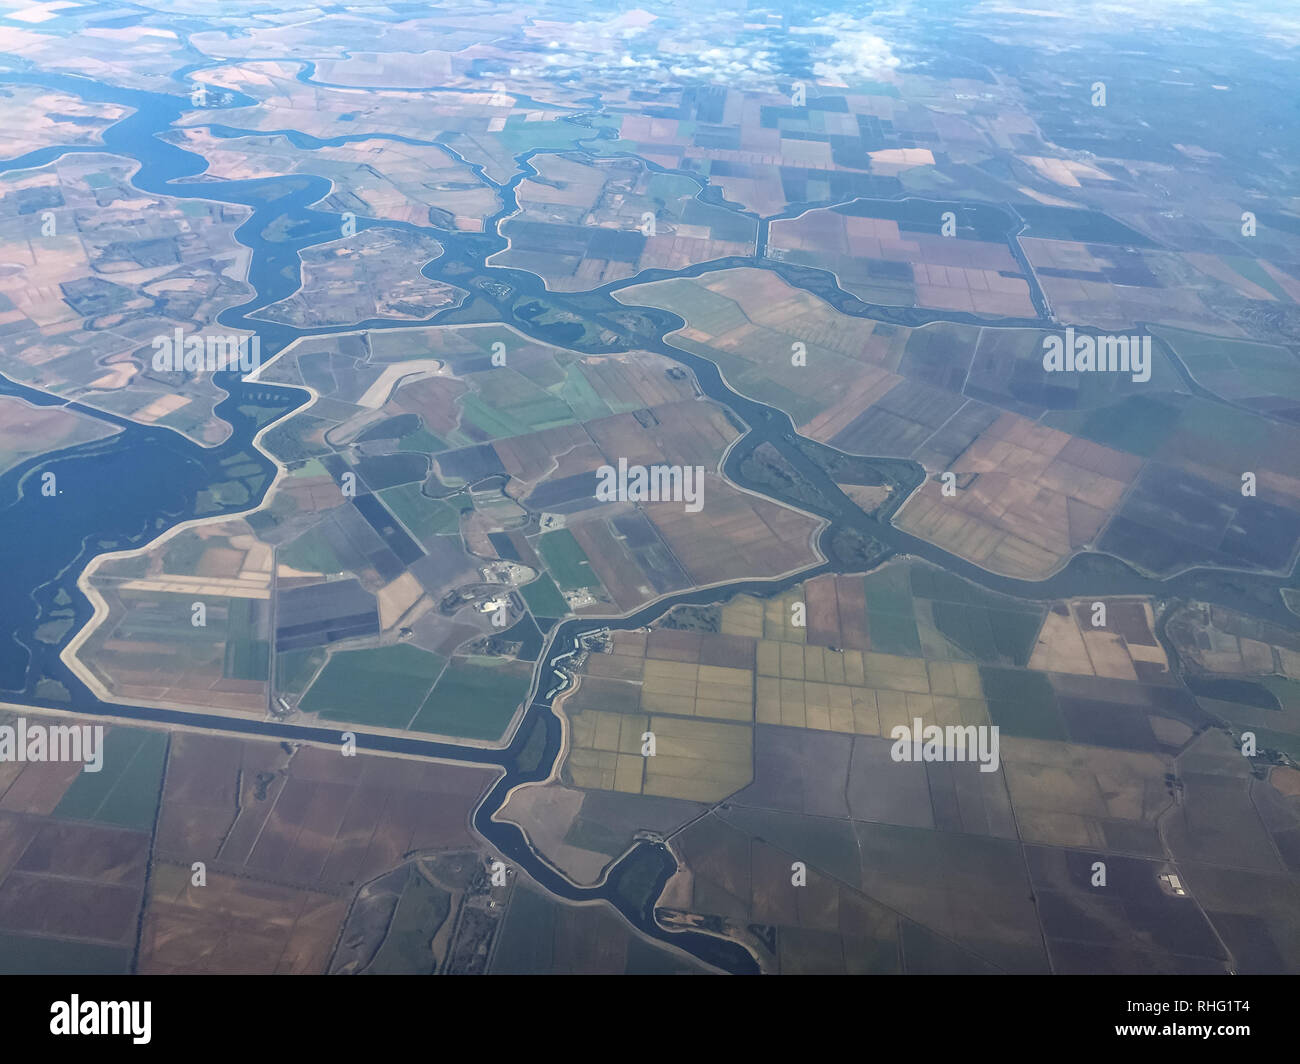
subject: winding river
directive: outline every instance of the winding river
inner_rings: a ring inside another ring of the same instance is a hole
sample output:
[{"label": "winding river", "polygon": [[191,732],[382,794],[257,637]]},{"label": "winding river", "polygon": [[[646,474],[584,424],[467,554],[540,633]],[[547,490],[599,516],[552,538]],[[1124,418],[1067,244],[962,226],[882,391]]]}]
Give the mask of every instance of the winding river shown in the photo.
[{"label": "winding river", "polygon": [[[76,577],[96,554],[144,545],[178,522],[195,517],[200,492],[215,480],[221,459],[246,451],[263,469],[263,493],[275,467],[251,442],[258,428],[299,408],[309,397],[300,389],[218,376],[217,383],[230,394],[216,409],[233,430],[223,445],[207,449],[166,428],[145,426],[74,403],[69,405],[120,429],[111,437],[27,460],[0,477],[0,622],[9,637],[0,639],[0,696],[13,703],[50,706],[36,691],[41,676],[61,683],[71,697],[59,708],[278,739],[338,744],[340,730],[100,702],[59,659],[59,651],[93,612],[76,587]],[[1142,574],[1116,558],[1085,552],[1045,581],[1000,577],[863,513],[806,452],[788,415],[728,388],[714,364],[665,343],[662,337],[685,324],[672,313],[645,311],[656,335],[630,337],[619,321],[632,310],[610,297],[615,290],[663,276],[689,276],[740,264],[775,269],[793,284],[838,292],[845,311],[913,325],[935,320],[976,320],[972,316],[862,305],[818,272],[749,258],[707,263],[673,275],[656,271],[571,297],[548,292],[536,275],[483,264],[505,245],[496,224],[515,210],[518,183],[534,171],[528,161],[546,148],[517,155],[518,173],[505,185],[494,184],[503,204],[481,235],[358,218],[356,226],[418,230],[436,236],[446,252],[423,269],[426,276],[464,287],[465,268],[510,286],[510,297],[475,291],[480,301],[497,302],[502,319],[548,343],[562,340],[511,311],[522,295],[567,308],[625,338],[610,350],[650,348],[691,368],[706,396],[723,405],[749,430],[729,453],[724,472],[741,486],[816,513],[828,521],[825,538],[850,528],[893,552],[921,557],[996,592],[1034,601],[1085,595],[1142,594],[1161,599],[1188,597],[1223,604],[1295,629],[1300,623],[1280,599],[1279,585],[1297,586],[1297,579],[1196,568],[1162,580]],[[256,295],[218,317],[227,326],[258,331],[266,360],[298,338],[365,329],[417,328],[457,319],[454,307],[421,322],[372,321],[350,326],[302,330],[249,317],[297,290],[299,250],[338,238],[339,217],[310,207],[331,191],[325,178],[301,175],[239,181],[197,179],[207,165],[201,157],[160,139],[190,107],[188,98],[113,87],[72,75],[6,74],[0,83],[36,85],[134,109],[105,132],[102,146],[43,149],[0,164],[0,172],[43,166],[68,151],[127,156],[141,165],[132,183],[148,193],[245,205],[253,212],[235,236],[253,252],[248,279]],[[583,634],[599,628],[640,628],[679,603],[712,603],[742,592],[769,595],[834,567],[828,562],[778,581],[755,581],[673,595],[618,621],[572,619],[559,624],[546,643],[534,680],[534,695],[508,748],[497,750],[356,731],[358,748],[499,767],[503,774],[474,812],[475,828],[552,893],[569,900],[607,899],[640,930],[729,972],[756,972],[755,960],[737,944],[705,933],[665,931],[653,919],[653,902],[677,865],[665,846],[642,841],[611,866],[599,886],[578,888],[536,853],[519,827],[493,818],[515,785],[548,778],[561,751],[562,726],[543,691],[555,688],[556,660],[574,649]],[[771,444],[817,494],[818,503],[785,498],[741,472],[746,458],[761,444]],[[0,376],[0,392],[48,406],[65,401]],[[70,622],[57,644],[35,639],[36,627],[61,611]],[[48,500],[30,487],[36,470],[56,472],[62,495]],[[286,130],[303,150],[372,136],[361,134],[323,140]],[[269,241],[263,232],[275,219],[288,219],[287,239]],[[1008,239],[1015,252],[1020,221],[1008,215]],[[236,136],[246,131],[215,125],[217,136]],[[248,503],[216,513],[246,511]],[[255,102],[238,96],[230,107]]]}]

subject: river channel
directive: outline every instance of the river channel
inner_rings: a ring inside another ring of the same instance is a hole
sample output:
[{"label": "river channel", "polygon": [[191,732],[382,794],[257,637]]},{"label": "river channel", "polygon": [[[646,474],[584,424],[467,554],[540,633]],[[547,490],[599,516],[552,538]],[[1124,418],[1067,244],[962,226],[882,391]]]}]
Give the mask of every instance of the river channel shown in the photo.
[{"label": "river channel", "polygon": [[[75,582],[94,555],[144,545],[175,524],[196,516],[201,491],[215,480],[221,459],[245,451],[264,469],[264,492],[275,466],[250,443],[260,427],[297,409],[309,398],[300,388],[247,382],[225,373],[216,382],[230,394],[216,409],[233,431],[222,445],[207,449],[166,428],[145,426],[77,404],[70,405],[119,429],[114,436],[30,459],[0,476],[0,699],[35,707],[56,705],[36,692],[38,680],[56,680],[70,695],[58,708],[280,739],[338,744],[340,730],[100,702],[61,661],[58,653],[93,612]],[[631,309],[611,298],[615,290],[668,274],[650,273],[572,297],[549,293],[535,274],[484,265],[485,258],[505,247],[496,224],[515,210],[515,190],[537,149],[518,155],[519,173],[498,190],[504,204],[480,235],[359,218],[356,226],[411,229],[434,235],[446,251],[423,271],[464,288],[466,272],[499,283],[508,296],[480,288],[473,293],[476,306],[496,306],[500,318],[543,341],[563,343],[552,327],[538,326],[513,311],[523,299],[543,300],[621,336],[608,350],[652,349],[692,369],[704,394],[726,407],[746,433],[730,452],[723,472],[743,487],[816,513],[829,522],[821,543],[848,529],[880,545],[882,553],[918,556],[996,592],[1030,600],[1123,594],[1211,601],[1295,628],[1300,620],[1286,608],[1278,591],[1298,579],[1199,568],[1159,580],[1107,555],[1084,553],[1047,580],[1029,581],[995,575],[867,515],[848,499],[798,436],[787,414],[732,391],[713,363],[664,343],[663,336],[685,324],[673,314],[647,310],[633,336],[624,326]],[[0,84],[33,84],[135,109],[105,132],[103,146],[44,149],[0,164],[0,172],[42,166],[68,151],[126,155],[141,165],[132,182],[146,193],[246,205],[254,212],[235,234],[253,253],[248,280],[256,295],[219,315],[221,325],[257,331],[266,360],[300,337],[369,329],[415,328],[464,319],[458,307],[421,322],[374,321],[344,327],[303,330],[250,318],[258,309],[292,295],[297,287],[299,250],[339,237],[340,217],[311,208],[331,191],[327,179],[305,175],[238,181],[200,179],[205,160],[159,138],[191,107],[188,97],[122,89],[71,75],[2,74]],[[561,680],[558,663],[593,629],[642,627],[678,603],[714,603],[737,593],[772,594],[835,566],[828,562],[778,581],[750,581],[672,596],[621,620],[571,619],[556,626],[539,661],[531,700],[510,745],[501,751],[355,731],[358,748],[501,767],[504,774],[475,810],[475,826],[498,850],[554,894],[569,900],[607,899],[642,931],[729,972],[756,972],[755,960],[739,945],[706,933],[666,931],[653,919],[653,901],[677,865],[663,844],[640,842],[594,887],[576,887],[536,853],[517,826],[493,819],[515,785],[548,778],[561,752],[561,725],[547,696]],[[792,499],[746,477],[741,466],[762,444],[771,444],[819,500]],[[913,325],[967,317],[907,309],[870,307],[860,313]],[[811,271],[782,268],[765,260],[737,259],[695,267],[670,276],[689,276],[732,265],[762,265],[805,287]],[[65,401],[0,376],[0,392],[47,406]],[[37,626],[61,609],[72,621],[56,643],[35,639]],[[55,471],[61,495],[49,500],[33,487],[37,471]],[[368,137],[365,132],[325,141],[286,130],[304,149]],[[277,240],[263,236],[276,220]],[[247,502],[216,514],[247,510]],[[219,136],[242,132],[217,126]],[[253,103],[240,97],[227,106]]]}]

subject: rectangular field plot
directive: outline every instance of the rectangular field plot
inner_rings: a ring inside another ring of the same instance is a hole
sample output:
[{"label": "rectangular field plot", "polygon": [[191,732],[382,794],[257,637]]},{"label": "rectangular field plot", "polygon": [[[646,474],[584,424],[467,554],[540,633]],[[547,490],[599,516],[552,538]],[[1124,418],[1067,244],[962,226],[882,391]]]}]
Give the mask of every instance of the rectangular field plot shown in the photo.
[{"label": "rectangular field plot", "polygon": [[[610,712],[592,709],[570,710],[573,746],[566,761],[566,772],[575,786],[701,801],[719,801],[748,783],[752,777],[752,727],[657,714]],[[646,757],[642,752],[645,732],[654,734],[655,755]]]},{"label": "rectangular field plot", "polygon": [[304,712],[317,713],[325,720],[341,720],[392,728],[407,728],[420,709],[446,662],[440,657],[407,644],[335,653],[298,704]]},{"label": "rectangular field plot", "polygon": [[657,756],[646,759],[643,792],[647,794],[701,801],[718,801],[749,783],[752,778],[752,728],[733,725],[663,716],[651,716],[649,730],[656,736]]},{"label": "rectangular field plot", "polygon": [[[994,571],[1020,577],[1046,576],[1081,548],[1093,542],[1122,503],[1142,464],[1138,458],[1039,425],[1015,414],[1004,414],[955,461],[950,472],[957,474],[955,495],[944,495],[939,478],[930,479],[901,508],[896,521],[901,528]],[[1101,546],[1114,535],[1109,529]]]},{"label": "rectangular field plot", "polygon": [[749,670],[678,662],[647,660],[643,676],[641,707],[645,712],[661,712],[687,716],[708,717],[750,722],[753,718],[753,673]]},{"label": "rectangular field plot", "polygon": [[465,738],[493,740],[500,738],[527,693],[531,676],[531,668],[528,662],[514,661],[488,665],[454,659],[438,679],[410,726],[414,730]]},{"label": "rectangular field plot", "polygon": [[866,735],[887,735],[897,724],[911,727],[914,718],[943,725],[988,723],[977,668],[971,664],[930,661],[869,652],[846,651],[761,641],[758,646],[758,675],[756,681],[756,722]]},{"label": "rectangular field plot", "polygon": [[[171,702],[200,706],[215,712],[262,714],[266,710],[270,639],[269,591],[262,587],[232,588],[242,581],[177,575],[148,580],[117,580],[101,576],[96,582],[109,607],[109,615],[87,640],[80,653],[116,698],[124,701]],[[196,602],[204,607],[201,615],[194,610]]]},{"label": "rectangular field plot", "polygon": [[1274,492],[1272,501],[1265,497],[1243,497],[1239,486],[1234,489],[1161,463],[1150,464],[1099,542],[1100,549],[1116,553],[1157,574],[1198,562],[1232,567],[1274,570],[1286,567],[1294,557],[1300,538],[1300,506],[1294,498]]}]

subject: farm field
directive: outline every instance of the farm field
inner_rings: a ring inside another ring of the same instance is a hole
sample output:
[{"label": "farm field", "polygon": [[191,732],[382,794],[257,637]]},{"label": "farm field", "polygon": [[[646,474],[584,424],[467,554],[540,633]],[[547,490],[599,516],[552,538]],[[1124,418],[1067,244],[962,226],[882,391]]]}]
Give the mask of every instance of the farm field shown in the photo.
[{"label": "farm field", "polygon": [[443,247],[437,240],[390,229],[370,228],[336,242],[315,247],[301,254],[301,287],[293,296],[257,311],[257,319],[285,323],[301,328],[353,325],[374,319],[418,320],[432,316],[437,310],[458,304],[467,294],[451,285],[428,280],[419,274],[420,268],[443,253]]},{"label": "farm field", "polygon": [[19,398],[0,396],[0,475],[30,456],[114,435],[117,430],[103,423],[66,410],[34,407]]},{"label": "farm field", "polygon": [[[1300,973],[1300,127],[1295,102],[1296,21],[1278,4],[695,4],[687,0],[430,4],[117,5],[90,0],[7,0],[0,16],[0,453],[0,757],[0,973],[17,975],[926,974],[1254,975]],[[97,755],[62,744],[78,725],[104,729]]]},{"label": "farm field", "polygon": [[[169,739],[165,732],[119,727],[105,728],[101,771],[86,773],[78,763],[6,761],[0,768],[0,938],[6,946],[0,968],[8,974],[77,972],[87,974],[122,974],[131,969],[137,923],[142,909],[150,856],[150,836],[157,814]],[[46,727],[64,724],[64,718],[26,716],[29,726]],[[13,727],[16,718],[7,712],[0,723]]]},{"label": "farm field", "polygon": [[435,683],[410,725],[413,730],[481,740],[495,740],[501,737],[526,695],[532,671],[525,662],[494,663],[483,665],[453,659]]},{"label": "farm field", "polygon": [[1197,380],[1216,395],[1273,412],[1285,412],[1289,408],[1283,403],[1300,401],[1300,382],[1296,381],[1296,357],[1282,347],[1207,335],[1158,325],[1152,332],[1171,346],[1178,357]]},{"label": "farm field", "polygon": [[366,650],[342,651],[334,654],[300,703],[304,712],[320,714],[324,719],[356,720],[384,727],[403,728],[409,725],[444,667],[444,660],[407,644]]},{"label": "farm field", "polygon": [[[685,319],[686,327],[668,335],[667,342],[715,362],[732,388],[789,412],[803,433],[827,443],[864,405],[899,382],[895,373],[910,330],[842,315],[816,297],[792,286],[771,272],[753,268],[735,268],[688,279],[675,278],[622,288],[614,295],[621,303],[668,308]],[[793,362],[796,345],[802,345],[806,365]]]},{"label": "farm field", "polygon": [[1093,542],[1117,509],[1142,466],[1136,458],[1036,425],[1013,414],[1004,414],[977,438],[974,444],[953,464],[955,495],[945,496],[941,481],[931,478],[901,509],[896,519],[898,526],[996,572],[1040,578],[1048,575],[1076,551]]},{"label": "farm field", "polygon": [[[157,828],[156,854],[139,955],[139,970],[146,972],[201,971],[322,972],[328,967],[352,895],[363,883],[396,866],[414,849],[430,853],[473,845],[466,823],[469,807],[493,777],[489,771],[360,755],[354,759],[340,757],[337,751],[303,747],[288,754],[279,744],[196,735],[176,736]],[[207,886],[192,884],[192,861],[206,862]]]},{"label": "farm field", "polygon": [[488,261],[538,273],[551,291],[584,291],[652,269],[676,270],[705,261],[753,254],[757,226],[753,219],[699,200],[700,185],[684,176],[650,172],[637,160],[587,161],[576,156],[547,154],[532,159],[538,176],[526,178],[518,187],[519,212],[501,221],[500,232],[508,241],[508,247]]},{"label": "farm field", "polygon": [[1088,321],[1107,329],[1129,330],[1140,322],[1155,319],[1174,330],[1205,331],[1227,337],[1247,337],[1248,330],[1222,309],[1224,302],[1251,300],[1257,304],[1294,304],[1300,289],[1294,265],[1281,266],[1222,246],[1209,253],[1200,248],[1175,251],[1131,246],[1127,240],[1083,243],[1075,241],[1024,237],[1021,244],[1048,298],[1068,320]]},{"label": "farm field", "polygon": [[770,258],[831,271],[842,288],[868,303],[939,308],[997,317],[1026,318],[1035,316],[1029,286],[1006,243],[998,241],[997,220],[978,216],[961,220],[953,213],[956,240],[941,234],[944,212],[940,205],[923,205],[920,201],[876,204],[860,201],[772,222],[767,252]]},{"label": "farm field", "polygon": [[170,140],[202,155],[208,162],[208,174],[234,180],[301,172],[328,175],[334,187],[318,208],[350,210],[362,217],[419,225],[428,222],[445,224],[459,231],[481,232],[486,219],[500,208],[497,193],[472,180],[472,170],[445,151],[432,145],[415,145],[377,138],[336,145],[320,145],[306,157],[283,135],[220,137],[201,127],[175,131]]},{"label": "farm field", "polygon": [[[141,194],[128,183],[138,164],[122,156],[95,152],[67,154],[43,166],[0,174],[0,261],[8,264],[0,277],[0,292],[6,308],[6,373],[16,380],[71,399],[76,398],[144,424],[172,427],[200,443],[211,445],[223,439],[228,427],[212,411],[222,396],[207,374],[175,379],[140,372],[153,338],[194,322],[210,324],[223,309],[247,301],[252,290],[241,280],[250,253],[231,238],[250,213],[247,208],[208,201]],[[56,234],[45,240],[29,240],[32,208],[45,202],[54,220]],[[118,239],[125,226],[132,234],[132,243]]]},{"label": "farm field", "polygon": [[[204,705],[214,712],[263,715],[267,700],[269,628],[267,608],[268,592],[253,585],[239,588],[233,596],[222,584],[214,587],[199,579],[177,579],[170,590],[131,586],[134,581],[104,581],[98,589],[109,606],[109,622],[95,631],[80,648],[78,657],[117,699],[158,704]],[[203,626],[194,626],[196,601],[204,608]]]}]

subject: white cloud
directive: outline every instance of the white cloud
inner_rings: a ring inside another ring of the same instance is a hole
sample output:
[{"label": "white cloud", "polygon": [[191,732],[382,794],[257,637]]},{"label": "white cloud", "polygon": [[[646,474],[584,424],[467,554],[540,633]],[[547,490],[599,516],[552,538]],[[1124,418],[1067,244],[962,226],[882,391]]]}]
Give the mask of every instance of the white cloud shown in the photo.
[{"label": "white cloud", "polygon": [[817,77],[840,81],[876,78],[897,68],[901,61],[893,52],[889,43],[881,37],[868,31],[851,31],[841,30],[819,58],[814,50],[814,72]]}]

